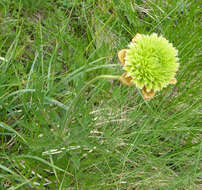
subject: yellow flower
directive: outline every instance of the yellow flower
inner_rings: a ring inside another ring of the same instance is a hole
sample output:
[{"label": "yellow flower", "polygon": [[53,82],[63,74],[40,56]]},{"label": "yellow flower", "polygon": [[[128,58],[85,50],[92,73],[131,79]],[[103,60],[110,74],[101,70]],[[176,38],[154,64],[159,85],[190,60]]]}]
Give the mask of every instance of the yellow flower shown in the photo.
[{"label": "yellow flower", "polygon": [[120,77],[120,81],[124,84],[129,86],[134,84],[141,89],[145,100],[153,99],[155,92],[160,90],[170,84],[176,84],[177,81],[175,77],[174,77],[177,71],[179,66],[177,54],[178,53],[171,43],[170,43],[163,37],[156,34],[146,35],[140,34],[136,34],[129,46],[129,49],[123,49],[118,53],[118,57],[123,68],[126,72]]}]

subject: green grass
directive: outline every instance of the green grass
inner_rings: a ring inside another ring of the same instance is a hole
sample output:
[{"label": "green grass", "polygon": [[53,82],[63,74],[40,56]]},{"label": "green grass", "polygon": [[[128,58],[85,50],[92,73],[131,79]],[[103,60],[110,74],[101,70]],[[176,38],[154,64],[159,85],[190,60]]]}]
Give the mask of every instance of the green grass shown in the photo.
[{"label": "green grass", "polygon": [[[200,166],[201,153],[200,84],[201,61],[201,26],[200,1],[194,0],[136,0],[132,1],[126,0],[57,0],[0,0],[0,155],[0,189],[18,189],[27,190],[32,189],[71,190],[75,189],[84,190],[177,190],[199,190],[201,186],[201,170]],[[96,81],[83,88],[90,81],[101,75],[121,75],[123,71],[118,62],[117,53],[120,49],[125,48],[137,32],[147,34],[154,32],[164,35],[179,50],[180,68],[177,77],[178,83],[161,91],[152,100],[145,102],[140,93],[134,86],[127,87],[114,80],[102,79]]]}]

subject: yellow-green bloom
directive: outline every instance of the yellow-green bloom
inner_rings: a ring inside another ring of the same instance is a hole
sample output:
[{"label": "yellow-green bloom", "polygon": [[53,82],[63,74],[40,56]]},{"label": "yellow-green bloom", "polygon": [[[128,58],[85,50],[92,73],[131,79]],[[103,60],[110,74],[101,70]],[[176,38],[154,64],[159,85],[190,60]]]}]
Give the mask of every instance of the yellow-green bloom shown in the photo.
[{"label": "yellow-green bloom", "polygon": [[160,90],[165,87],[169,84],[175,84],[176,82],[175,75],[178,69],[179,65],[178,52],[176,48],[174,48],[172,44],[168,42],[165,38],[154,33],[150,35],[137,34],[129,45],[129,49],[125,49],[120,51],[118,55],[119,59],[123,66],[123,69],[127,72],[122,75],[121,81],[125,84],[130,85],[135,84],[137,88],[141,88],[145,99],[150,99],[154,96],[155,92]]}]

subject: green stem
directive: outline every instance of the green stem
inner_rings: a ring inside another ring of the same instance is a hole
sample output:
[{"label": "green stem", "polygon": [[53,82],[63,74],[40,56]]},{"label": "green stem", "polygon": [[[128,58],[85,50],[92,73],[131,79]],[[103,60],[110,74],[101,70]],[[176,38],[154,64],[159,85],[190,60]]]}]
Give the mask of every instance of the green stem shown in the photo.
[{"label": "green stem", "polygon": [[100,79],[108,79],[119,80],[120,78],[120,76],[114,75],[101,75],[99,76],[98,76],[91,80],[87,83],[84,86],[79,92],[77,96],[72,103],[68,110],[66,114],[65,124],[64,125],[63,133],[65,136],[65,133],[68,128],[68,125],[69,127],[72,120],[72,111],[73,113],[76,107],[75,105],[77,104],[81,96],[86,89],[92,84],[96,81]]}]

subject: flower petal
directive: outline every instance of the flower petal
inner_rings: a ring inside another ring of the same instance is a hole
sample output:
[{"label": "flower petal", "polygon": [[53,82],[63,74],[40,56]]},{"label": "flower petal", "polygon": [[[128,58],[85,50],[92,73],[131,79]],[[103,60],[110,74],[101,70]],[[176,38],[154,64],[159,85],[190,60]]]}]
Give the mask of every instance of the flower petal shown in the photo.
[{"label": "flower petal", "polygon": [[121,77],[119,79],[122,83],[128,86],[134,85],[133,84],[132,79],[133,78],[129,76],[128,78],[127,76],[127,72],[123,73]]},{"label": "flower petal", "polygon": [[176,78],[172,78],[174,79],[170,79],[172,80],[168,83],[171,84],[176,84],[177,83],[177,79]]},{"label": "flower petal", "polygon": [[121,49],[123,50],[119,51],[118,56],[120,62],[124,67],[125,62],[125,58],[127,49]]},{"label": "flower petal", "polygon": [[143,87],[142,92],[145,100],[148,100],[153,98],[155,94],[154,90],[153,89],[149,92],[147,92],[146,87]]},{"label": "flower petal", "polygon": [[137,33],[133,39],[132,38],[132,43],[136,43],[137,39],[141,37],[141,34]]}]

